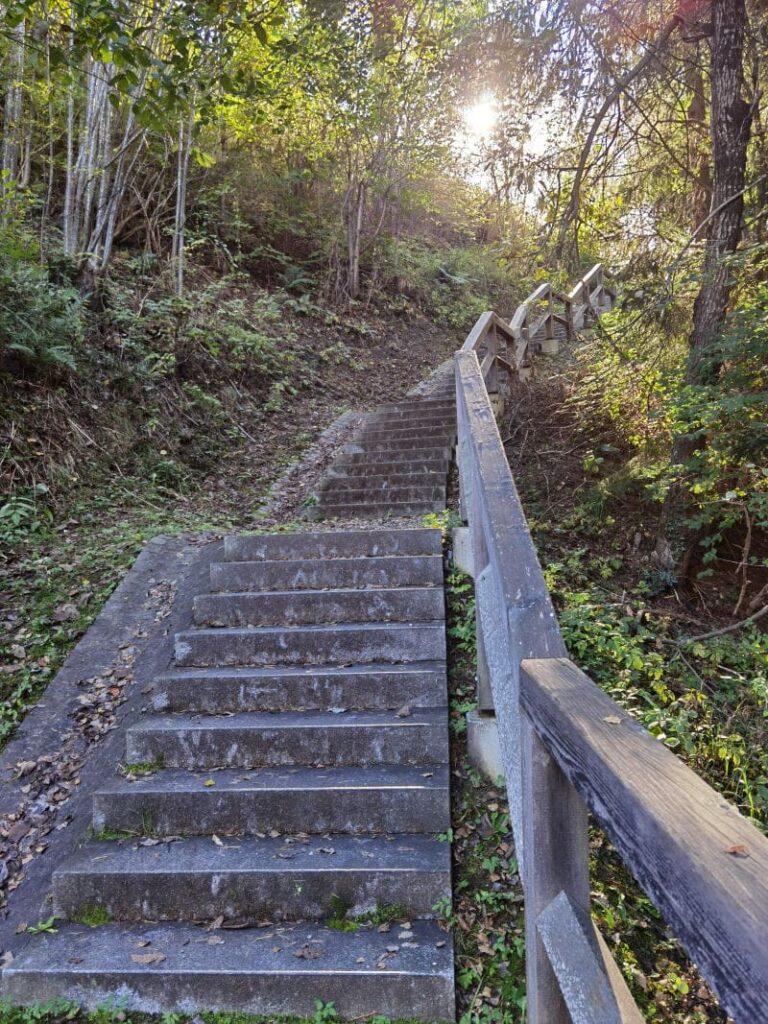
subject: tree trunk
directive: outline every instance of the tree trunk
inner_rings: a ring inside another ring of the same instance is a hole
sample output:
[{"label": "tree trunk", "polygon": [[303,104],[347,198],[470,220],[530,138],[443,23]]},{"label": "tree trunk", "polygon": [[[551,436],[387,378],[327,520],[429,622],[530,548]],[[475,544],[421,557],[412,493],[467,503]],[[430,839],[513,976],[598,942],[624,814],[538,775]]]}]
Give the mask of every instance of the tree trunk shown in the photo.
[{"label": "tree trunk", "polygon": [[725,317],[730,291],[730,274],[722,259],[737,249],[742,234],[745,177],[750,125],[750,109],[743,97],[743,54],[746,17],[744,0],[713,0],[712,81],[712,105],[711,128],[714,177],[712,208],[716,211],[712,219],[706,253],[702,286],[694,306],[694,322],[689,341],[690,351],[686,377],[688,384],[702,384],[715,379],[720,369],[720,357],[713,345]]},{"label": "tree trunk", "polygon": [[[745,176],[750,126],[750,109],[743,97],[743,57],[746,16],[744,0],[712,0],[713,34],[711,49],[711,134],[713,177],[712,216],[704,263],[701,288],[695,302],[685,379],[686,385],[699,386],[716,381],[722,365],[722,357],[717,345],[718,334],[725,318],[731,286],[729,270],[723,258],[737,249],[742,234]],[[665,503],[657,552],[659,562],[668,568],[679,567],[691,539],[682,522],[685,510],[684,482],[680,480],[670,487]],[[671,459],[672,465],[683,467],[704,442],[682,433],[674,441]]]},{"label": "tree trunk", "polygon": [[4,127],[2,153],[2,178],[0,182],[0,218],[5,222],[8,211],[8,204],[12,202],[18,182],[20,166],[23,101],[23,82],[25,62],[25,47],[26,35],[25,22],[23,21],[12,30],[8,65],[10,79],[5,93],[4,114]]},{"label": "tree trunk", "polygon": [[357,299],[360,289],[360,257],[363,217],[365,206],[366,188],[364,182],[358,182],[357,186],[350,191],[350,199],[347,211],[347,240],[348,256],[347,279],[347,292],[350,299]]},{"label": "tree trunk", "polygon": [[172,261],[176,294],[179,298],[183,297],[184,291],[186,200],[188,173],[195,112],[193,103],[188,116],[188,122],[186,125],[184,117],[180,118],[179,127],[177,165],[177,180],[174,227],[172,246]]},{"label": "tree trunk", "polygon": [[693,198],[692,231],[696,231],[708,216],[712,207],[712,180],[709,149],[706,143],[707,129],[707,116],[704,78],[697,61],[690,77],[690,87],[692,91],[692,98],[685,115],[689,129],[689,145],[688,162],[691,173],[694,177]]}]

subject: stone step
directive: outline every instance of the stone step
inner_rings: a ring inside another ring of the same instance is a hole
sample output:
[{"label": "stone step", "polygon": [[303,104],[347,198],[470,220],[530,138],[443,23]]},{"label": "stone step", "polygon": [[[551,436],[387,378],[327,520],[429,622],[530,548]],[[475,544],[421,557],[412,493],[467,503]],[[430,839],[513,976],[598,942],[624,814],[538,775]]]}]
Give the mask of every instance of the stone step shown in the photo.
[{"label": "stone step", "polygon": [[390,588],[422,585],[441,586],[443,579],[442,558],[438,555],[286,560],[264,562],[224,562],[211,564],[211,589],[216,592],[250,591],[317,590],[329,588]]},{"label": "stone step", "polygon": [[448,760],[447,720],[443,709],[435,710],[413,710],[402,718],[393,710],[332,712],[324,711],[268,713],[248,712],[225,716],[209,716],[174,714],[153,716],[130,727],[127,732],[126,757],[129,764],[158,764],[164,767],[193,769],[270,767],[319,765],[329,767],[411,764],[445,764]]},{"label": "stone step", "polygon": [[392,412],[422,410],[431,412],[438,411],[454,412],[456,408],[455,392],[452,396],[442,395],[428,399],[415,397],[397,402],[384,404],[376,408],[375,413],[383,412],[387,413]]},{"label": "stone step", "polygon": [[432,918],[437,901],[450,895],[450,846],[426,835],[360,837],[337,835],[331,837],[223,838],[217,844],[209,837],[183,839],[146,848],[131,841],[88,841],[53,877],[53,911],[57,917],[78,920],[96,906],[116,921],[187,921],[210,922],[222,915],[227,923],[254,925],[262,921],[324,920],[338,916],[340,904],[346,907],[347,918],[369,914],[384,905],[398,905],[409,918]]},{"label": "stone step", "polygon": [[326,479],[338,477],[391,477],[400,474],[414,474],[439,475],[442,480],[446,480],[450,466],[448,459],[424,459],[404,458],[397,462],[383,453],[383,460],[372,456],[362,461],[352,461],[352,458],[359,459],[359,457],[346,457],[347,461],[334,463],[327,472]]},{"label": "stone step", "polygon": [[382,441],[375,438],[358,438],[350,441],[341,448],[342,455],[381,451],[392,451],[405,452],[411,450],[418,450],[421,458],[426,450],[431,456],[450,460],[454,445],[453,440],[432,439],[420,435],[412,438],[396,438],[386,435]]},{"label": "stone step", "polygon": [[400,441],[419,440],[423,443],[436,441],[451,444],[455,443],[456,433],[455,428],[423,427],[419,426],[382,429],[375,424],[364,428],[356,435],[355,440],[377,442],[383,440]]},{"label": "stone step", "polygon": [[377,429],[389,429],[420,428],[443,429],[449,431],[455,431],[457,426],[455,414],[451,413],[436,415],[431,415],[415,408],[413,412],[376,412],[367,416],[364,422],[364,427],[373,427]]},{"label": "stone step", "polygon": [[388,589],[343,589],[221,593],[198,595],[193,602],[193,620],[196,625],[228,627],[294,625],[332,623],[436,621],[444,617],[444,597],[441,587],[400,587]]},{"label": "stone step", "polygon": [[151,704],[156,711],[183,711],[205,713],[248,711],[355,709],[418,707],[444,707],[447,703],[445,666],[437,661],[403,665],[335,666],[291,669],[223,668],[177,670],[161,676],[155,685]]},{"label": "stone step", "polygon": [[248,561],[346,558],[427,555],[442,554],[442,538],[439,529],[426,529],[355,530],[332,532],[310,532],[258,535],[231,535],[224,539],[224,557],[226,561]]},{"label": "stone step", "polygon": [[[408,943],[396,939],[397,927],[384,934],[372,926],[349,933],[314,924],[209,932],[192,925],[108,925],[98,928],[75,925],[60,926],[57,932],[36,935],[4,971],[4,995],[12,1004],[37,1003],[67,998],[93,1010],[117,997],[122,1011],[155,1013],[182,1012],[185,1017],[212,1009],[280,1017],[288,1015],[312,1019],[317,1011],[316,1000],[331,1002],[342,1019],[361,1019],[376,1015],[432,1021],[454,1021],[453,952],[450,937],[433,922],[413,922]],[[132,958],[153,951],[164,958],[149,966]]]},{"label": "stone step", "polygon": [[329,489],[346,490],[357,490],[363,488],[373,494],[382,495],[394,488],[418,486],[427,488],[446,487],[447,472],[398,472],[387,474],[380,473],[378,467],[371,467],[371,471],[367,475],[338,473],[326,477],[320,487],[321,492]]},{"label": "stone step", "polygon": [[206,667],[236,665],[278,665],[365,664],[373,662],[406,662],[445,659],[445,631],[443,622],[368,624],[369,623],[298,627],[226,628],[196,629],[176,634],[175,663],[181,667]]},{"label": "stone step", "polygon": [[366,415],[364,422],[379,421],[396,422],[404,420],[423,422],[431,422],[446,424],[456,423],[456,406],[443,406],[423,407],[417,403],[413,405],[396,409],[379,407],[373,410]]},{"label": "stone step", "polygon": [[93,795],[93,826],[96,834],[121,831],[162,836],[228,834],[263,835],[272,832],[321,834],[333,831],[347,834],[404,833],[443,833],[450,825],[448,768],[439,766],[429,767],[394,766],[369,768],[220,770],[209,774],[179,770],[164,770],[132,782],[118,777]]},{"label": "stone step", "polygon": [[378,501],[394,502],[418,500],[431,501],[445,499],[447,484],[446,480],[437,485],[416,483],[405,485],[399,485],[374,491],[364,486],[364,480],[355,478],[356,486],[346,487],[342,486],[338,487],[333,486],[334,481],[329,481],[328,487],[319,493],[324,498],[331,494],[341,496],[340,500],[346,503],[354,503],[360,501],[371,503]]},{"label": "stone step", "polygon": [[415,501],[404,501],[396,502],[391,500],[368,503],[359,503],[333,502],[326,500],[317,505],[317,511],[323,519],[351,519],[369,517],[380,517],[384,514],[395,518],[413,516],[442,511],[446,508],[446,500]]},{"label": "stone step", "polygon": [[332,473],[337,466],[341,470],[351,465],[362,467],[374,466],[379,462],[383,464],[417,463],[421,464],[430,463],[436,463],[447,470],[451,464],[451,453],[449,449],[443,447],[431,448],[411,448],[403,449],[397,446],[385,446],[378,451],[375,446],[369,449],[364,446],[353,446],[361,449],[357,451],[345,451],[339,455],[328,472]]}]

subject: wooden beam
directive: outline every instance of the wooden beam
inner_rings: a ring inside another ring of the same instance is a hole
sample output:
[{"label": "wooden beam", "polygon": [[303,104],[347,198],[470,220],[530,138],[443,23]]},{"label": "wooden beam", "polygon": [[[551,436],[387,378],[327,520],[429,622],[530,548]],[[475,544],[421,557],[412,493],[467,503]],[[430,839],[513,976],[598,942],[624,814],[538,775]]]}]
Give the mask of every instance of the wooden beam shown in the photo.
[{"label": "wooden beam", "polygon": [[561,891],[538,917],[538,930],[561,990],[572,1024],[643,1024],[644,1018],[637,1006],[608,948],[588,915],[574,905],[565,892]]},{"label": "wooden beam", "polygon": [[[541,916],[563,890],[584,915],[588,917],[590,900],[588,824],[586,807],[546,748],[527,717],[523,716],[521,732],[523,813],[522,818],[523,844],[518,848],[525,898],[527,1024],[572,1024],[566,992],[559,982],[557,968],[546,946],[546,936],[540,931]],[[593,958],[598,954],[595,946]]]},{"label": "wooden beam", "polygon": [[521,703],[545,745],[598,820],[625,861],[715,991],[727,1012],[740,1024],[752,1024],[765,1019],[768,1006],[768,840],[729,803],[633,719],[568,659],[524,661],[520,681]]},{"label": "wooden beam", "polygon": [[462,467],[461,487],[468,481],[471,491],[465,510],[471,530],[473,555],[478,574],[476,588],[484,648],[499,725],[502,752],[516,838],[522,849],[522,789],[520,762],[519,666],[523,657],[548,657],[566,654],[552,604],[509,467],[475,351],[461,351],[455,357],[459,419],[459,448]]}]

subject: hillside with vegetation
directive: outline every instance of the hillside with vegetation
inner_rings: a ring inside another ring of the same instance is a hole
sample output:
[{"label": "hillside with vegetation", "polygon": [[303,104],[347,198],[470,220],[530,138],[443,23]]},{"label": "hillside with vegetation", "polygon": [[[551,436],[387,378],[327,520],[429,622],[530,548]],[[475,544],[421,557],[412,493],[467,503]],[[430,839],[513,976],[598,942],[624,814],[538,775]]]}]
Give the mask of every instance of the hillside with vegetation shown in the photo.
[{"label": "hillside with vegetation", "polygon": [[[452,354],[486,308],[506,317],[541,280],[567,286],[602,261],[619,298],[614,308],[513,389],[500,428],[571,656],[622,705],[764,830],[768,824],[768,146],[766,139],[768,20],[759,0],[500,0],[309,0],[288,5],[280,0],[16,0],[0,6],[0,717],[0,744],[11,736],[149,538],[159,533],[260,528],[272,485],[342,413],[400,397]],[[458,747],[457,906],[463,1022],[521,1021],[519,882],[500,793],[467,773]],[[595,887],[605,932],[647,1020],[691,1023],[726,1020],[678,946],[596,832]],[[473,692],[472,598],[466,581],[454,579],[451,600],[454,719],[458,745]]]}]

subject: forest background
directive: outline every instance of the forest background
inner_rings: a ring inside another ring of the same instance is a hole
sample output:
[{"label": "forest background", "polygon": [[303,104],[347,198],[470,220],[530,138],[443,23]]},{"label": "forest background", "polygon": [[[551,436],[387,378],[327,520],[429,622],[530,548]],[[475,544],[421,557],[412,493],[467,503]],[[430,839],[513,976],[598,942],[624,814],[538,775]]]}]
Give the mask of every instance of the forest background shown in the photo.
[{"label": "forest background", "polygon": [[[618,307],[520,392],[503,433],[572,654],[604,687],[763,827],[768,816],[768,619],[768,149],[765,136],[768,20],[760,0],[303,0],[211,0],[21,0],[0,6],[2,149],[0,185],[0,577],[3,581],[0,734],[5,740],[101,606],[144,540],[161,530],[258,527],[260,505],[276,475],[342,411],[400,393],[458,346],[480,312],[491,307],[505,317],[543,279],[564,288],[598,260],[612,272]],[[600,892],[625,970],[650,1019],[721,1020],[711,1001],[695,989],[669,937],[642,938],[650,912],[611,871]],[[471,1012],[500,1020],[521,1000],[508,986],[496,951],[497,1004],[481,999]]]}]

